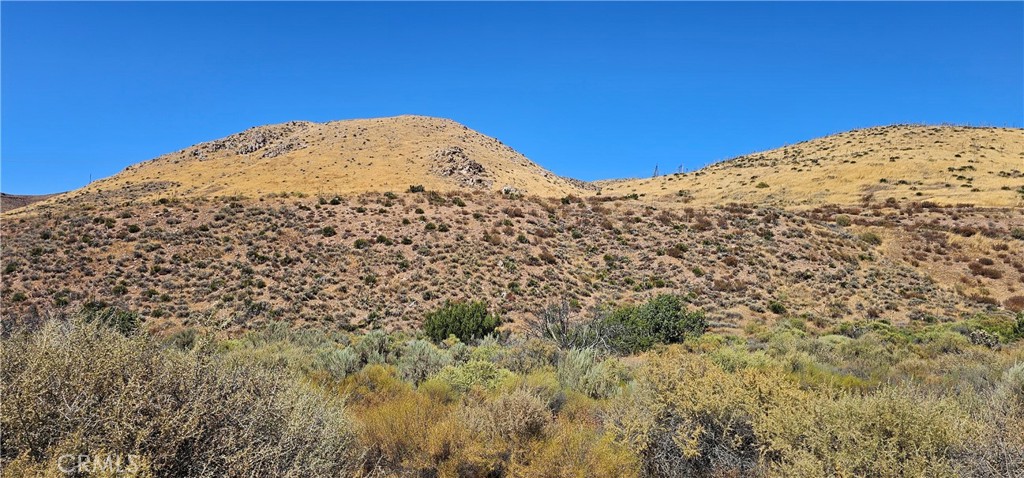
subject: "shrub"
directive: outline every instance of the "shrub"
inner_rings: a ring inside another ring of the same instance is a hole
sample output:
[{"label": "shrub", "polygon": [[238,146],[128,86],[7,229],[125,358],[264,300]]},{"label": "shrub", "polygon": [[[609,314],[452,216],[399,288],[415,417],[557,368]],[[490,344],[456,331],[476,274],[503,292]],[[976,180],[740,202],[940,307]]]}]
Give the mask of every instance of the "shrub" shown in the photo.
[{"label": "shrub", "polygon": [[336,235],[337,233],[334,227],[330,226],[324,226],[320,231],[321,234],[325,237],[331,237]]},{"label": "shrub", "polygon": [[840,214],[835,217],[835,223],[842,227],[847,227],[851,225],[851,219],[848,215]]},{"label": "shrub", "polygon": [[617,352],[631,354],[646,350],[656,344],[664,344],[680,342],[687,338],[701,335],[707,328],[706,320],[702,311],[688,311],[683,300],[676,295],[662,294],[639,306],[625,306],[615,309],[612,313],[600,320],[595,332],[602,338],[601,342]]},{"label": "shrub", "polygon": [[413,340],[406,344],[397,363],[397,367],[402,378],[415,384],[419,384],[449,364],[451,360],[450,356],[444,351],[440,350],[428,341],[420,340]]},{"label": "shrub", "polygon": [[591,476],[633,478],[639,476],[639,461],[634,453],[625,445],[616,440],[611,433],[602,434],[595,430],[577,424],[558,422],[547,440],[538,442],[530,450],[528,463],[514,464],[512,470],[512,476],[546,477]]},{"label": "shrub", "polygon": [[96,323],[102,326],[109,327],[123,335],[130,335],[135,333],[139,328],[141,324],[141,319],[137,313],[115,307],[109,307],[101,303],[89,303],[84,306],[81,315],[85,322]]},{"label": "shrub", "polygon": [[875,233],[871,232],[867,232],[860,235],[859,238],[866,243],[875,246],[880,245],[882,242],[881,237]]},{"label": "shrub", "polygon": [[3,459],[7,461],[19,456],[23,467],[28,460],[49,464],[47,470],[55,469],[59,455],[112,451],[138,455],[155,476],[238,476],[256,473],[282,476],[345,475],[353,471],[355,439],[341,405],[299,384],[284,380],[271,371],[242,367],[227,367],[207,349],[185,353],[163,346],[142,335],[126,337],[111,329],[77,319],[67,322],[50,321],[34,333],[21,332],[3,341],[0,364],[0,385],[4,401],[0,422],[4,436]]},{"label": "shrub", "polygon": [[504,381],[510,379],[513,375],[510,371],[498,367],[492,362],[474,360],[458,366],[447,366],[438,373],[434,379],[447,384],[454,390],[464,392],[476,387],[487,389],[495,389]]},{"label": "shrub", "polygon": [[1002,305],[1015,312],[1024,312],[1024,296],[1009,296],[1006,301],[1002,301]]},{"label": "shrub", "polygon": [[762,182],[757,183],[756,188],[761,189],[768,188],[769,186],[767,183],[762,181]]},{"label": "shrub", "polygon": [[611,416],[616,429],[625,434],[626,441],[641,458],[644,475],[670,476],[951,476],[972,428],[965,425],[963,412],[950,401],[916,396],[904,390],[888,389],[866,395],[821,393],[803,389],[777,368],[742,368],[730,374],[704,357],[682,354],[675,350],[651,359],[638,376],[636,393],[619,398]]},{"label": "shrub", "polygon": [[608,398],[618,393],[627,376],[625,369],[614,359],[603,359],[595,349],[574,349],[566,352],[558,362],[557,373],[559,382],[568,389],[584,394],[592,398]]},{"label": "shrub", "polygon": [[410,185],[408,189],[409,194],[410,193],[421,193],[425,191],[425,189],[423,185]]},{"label": "shrub", "polygon": [[539,437],[545,427],[551,420],[552,416],[545,402],[525,389],[516,389],[502,394],[479,407],[474,407],[466,410],[466,422],[475,432],[488,438],[488,441],[505,440],[515,443],[521,443],[530,439]]},{"label": "shrub", "polygon": [[453,335],[463,342],[469,342],[483,337],[493,332],[501,322],[500,317],[488,312],[486,303],[478,301],[471,302],[447,302],[439,309],[426,314],[424,325],[424,331],[434,342],[440,342]]},{"label": "shrub", "polygon": [[363,335],[350,347],[353,351],[358,359],[358,364],[357,369],[369,364],[380,364],[385,363],[393,348],[391,337],[383,331],[379,330],[374,330]]}]

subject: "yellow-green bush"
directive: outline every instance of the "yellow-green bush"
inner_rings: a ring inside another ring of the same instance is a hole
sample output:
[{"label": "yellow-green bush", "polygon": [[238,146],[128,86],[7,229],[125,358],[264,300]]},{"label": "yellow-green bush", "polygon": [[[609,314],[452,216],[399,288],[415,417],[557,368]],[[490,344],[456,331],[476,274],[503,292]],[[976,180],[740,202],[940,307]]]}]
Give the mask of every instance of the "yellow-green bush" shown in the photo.
[{"label": "yellow-green bush", "polygon": [[975,426],[954,401],[917,395],[905,390],[887,389],[867,394],[805,390],[779,367],[743,368],[731,373],[704,357],[672,351],[652,359],[639,373],[636,392],[619,400],[612,417],[619,433],[641,458],[645,475],[686,475],[690,476],[770,474],[781,476],[945,476],[955,474],[956,458],[965,451],[966,437],[977,436]]},{"label": "yellow-green bush", "polygon": [[139,455],[156,476],[223,476],[252,474],[255,470],[276,476],[302,476],[344,473],[354,467],[354,437],[341,404],[268,371],[245,367],[229,367],[217,356],[201,349],[187,353],[165,348],[143,335],[126,336],[99,324],[76,320],[69,322],[51,321],[33,333],[19,333],[3,341],[0,382],[4,405],[0,413],[0,431],[4,435],[3,460],[19,459],[19,467],[30,469],[33,463],[53,463],[61,454],[99,454],[103,452]]}]

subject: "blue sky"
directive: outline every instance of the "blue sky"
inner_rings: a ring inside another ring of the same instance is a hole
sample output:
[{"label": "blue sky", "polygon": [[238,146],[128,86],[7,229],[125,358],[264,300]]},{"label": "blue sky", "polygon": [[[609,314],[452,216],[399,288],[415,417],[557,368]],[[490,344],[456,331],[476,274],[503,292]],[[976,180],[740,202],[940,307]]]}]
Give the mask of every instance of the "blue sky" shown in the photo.
[{"label": "blue sky", "polygon": [[293,120],[326,120],[411,114],[448,117],[505,142],[556,173],[586,179],[649,175],[656,164],[663,170],[692,169],[717,160],[854,128],[902,122],[961,123],[1021,127],[1024,122],[1024,3],[374,3],[20,3],[2,2],[0,191],[15,193],[48,193],[76,188],[139,161],[258,125]]}]

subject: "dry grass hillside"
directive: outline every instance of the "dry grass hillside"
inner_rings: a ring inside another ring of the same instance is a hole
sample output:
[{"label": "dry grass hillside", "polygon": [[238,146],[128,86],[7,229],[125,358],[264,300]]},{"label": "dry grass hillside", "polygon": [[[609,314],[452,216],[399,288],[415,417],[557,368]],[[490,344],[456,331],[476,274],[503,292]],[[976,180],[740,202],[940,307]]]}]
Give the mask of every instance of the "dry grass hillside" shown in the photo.
[{"label": "dry grass hillside", "polygon": [[222,139],[203,143],[129,167],[119,174],[96,182],[65,197],[69,199],[103,192],[125,192],[137,197],[196,197],[241,195],[255,197],[273,193],[342,194],[376,191],[402,191],[416,184],[435,191],[473,189],[494,191],[505,190],[548,196],[560,196],[584,191],[584,183],[559,177],[535,164],[509,146],[450,120],[420,116],[400,116],[385,118],[336,121],[324,123],[294,122],[256,127]]},{"label": "dry grass hillside", "polygon": [[124,306],[167,325],[243,328],[273,318],[356,327],[415,328],[425,313],[449,299],[484,299],[518,323],[553,301],[570,300],[580,308],[639,300],[660,292],[686,293],[719,327],[737,329],[799,314],[824,324],[867,319],[953,321],[979,313],[1014,313],[1024,308],[1022,246],[1024,239],[1024,136],[1021,129],[897,126],[854,131],[724,162],[691,174],[602,183],[603,189],[553,175],[501,143],[449,120],[415,116],[324,123],[295,122],[256,128],[144,162],[85,188],[4,214],[1,299],[8,314],[41,315],[51,309],[97,302]]},{"label": "dry grass hillside", "polygon": [[497,193],[440,193],[429,191],[326,197],[274,196],[257,199],[207,198],[79,205],[30,211],[5,220],[1,298],[7,317],[32,317],[59,308],[105,303],[140,312],[154,327],[195,326],[244,330],[271,320],[323,324],[328,328],[416,329],[426,313],[450,299],[482,299],[517,323],[554,302],[567,300],[583,311],[593,306],[641,301],[660,293],[684,294],[720,328],[733,329],[770,324],[787,316],[802,316],[823,327],[843,322],[882,319],[895,323],[960,320],[978,313],[1003,314],[1024,310],[1024,210],[954,207],[891,202],[866,208],[827,207],[801,211],[733,204],[712,207],[667,207],[622,197],[565,198],[511,197]]},{"label": "dry grass hillside", "polygon": [[803,142],[714,164],[691,173],[665,175],[654,178],[602,181],[597,183],[605,194],[619,195],[636,194],[649,198],[668,196],[674,200],[704,204],[717,204],[731,201],[782,206],[811,206],[825,204],[867,204],[892,198],[901,201],[928,201],[943,204],[972,204],[977,206],[1024,207],[1024,129],[897,125],[856,130]]}]

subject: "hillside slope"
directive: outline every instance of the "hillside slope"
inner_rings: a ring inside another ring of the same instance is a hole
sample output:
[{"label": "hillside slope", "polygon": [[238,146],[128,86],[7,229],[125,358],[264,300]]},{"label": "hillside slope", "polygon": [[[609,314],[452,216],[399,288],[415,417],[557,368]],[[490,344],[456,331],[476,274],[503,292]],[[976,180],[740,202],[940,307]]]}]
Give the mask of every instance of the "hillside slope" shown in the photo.
[{"label": "hillside slope", "polygon": [[594,183],[602,188],[603,194],[618,195],[636,194],[651,198],[668,196],[677,201],[710,204],[733,202],[785,206],[812,206],[826,204],[861,204],[895,199],[899,201],[929,201],[941,204],[973,204],[979,206],[1024,207],[1024,129],[897,125],[850,131],[714,164],[692,173],[663,175],[655,178],[601,181]]},{"label": "hillside slope", "polygon": [[128,167],[124,171],[68,195],[65,199],[94,195],[126,195],[134,197],[159,197],[260,196],[285,193],[328,195],[369,192],[402,191],[416,184],[435,191],[476,190],[512,190],[526,194],[557,196],[584,192],[586,184],[559,177],[535,164],[510,147],[451,120],[420,116],[399,116],[386,118],[335,121],[326,123],[294,122],[256,127],[221,139],[200,144]]},{"label": "hillside slope", "polygon": [[43,201],[52,197],[56,194],[34,195],[18,195],[14,194],[0,193],[0,212],[5,212],[24,207],[37,202]]},{"label": "hillside slope", "polygon": [[568,300],[583,310],[609,302],[640,301],[659,293],[685,294],[719,327],[737,330],[769,324],[791,315],[811,318],[821,326],[879,318],[893,322],[958,320],[978,313],[1003,314],[1024,308],[1023,209],[877,205],[867,208],[826,208],[793,212],[771,207],[670,207],[622,198],[555,199],[482,193],[427,193],[363,194],[322,203],[319,198],[189,199],[104,205],[82,204],[31,212],[2,222],[3,246],[0,294],[5,320],[22,320],[88,304],[109,304],[140,312],[153,327],[196,326],[243,330],[274,320],[339,327],[412,328],[446,300],[481,299],[517,323],[558,300]]}]

